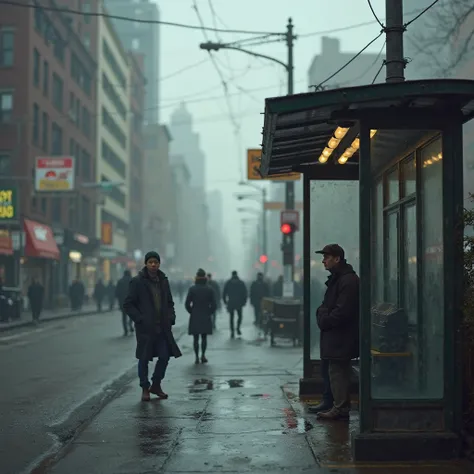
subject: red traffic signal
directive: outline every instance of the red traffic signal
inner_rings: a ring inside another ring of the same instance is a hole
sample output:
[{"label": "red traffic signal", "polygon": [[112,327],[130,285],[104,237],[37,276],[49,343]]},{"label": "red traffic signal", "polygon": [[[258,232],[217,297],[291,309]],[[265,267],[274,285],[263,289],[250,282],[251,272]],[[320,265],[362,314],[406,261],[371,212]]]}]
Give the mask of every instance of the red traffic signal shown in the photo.
[{"label": "red traffic signal", "polygon": [[281,225],[281,231],[282,233],[287,235],[293,233],[294,229],[294,225],[288,223],[284,223],[282,224]]},{"label": "red traffic signal", "polygon": [[263,264],[267,262],[268,260],[268,256],[266,255],[260,255],[259,260],[259,262]]}]

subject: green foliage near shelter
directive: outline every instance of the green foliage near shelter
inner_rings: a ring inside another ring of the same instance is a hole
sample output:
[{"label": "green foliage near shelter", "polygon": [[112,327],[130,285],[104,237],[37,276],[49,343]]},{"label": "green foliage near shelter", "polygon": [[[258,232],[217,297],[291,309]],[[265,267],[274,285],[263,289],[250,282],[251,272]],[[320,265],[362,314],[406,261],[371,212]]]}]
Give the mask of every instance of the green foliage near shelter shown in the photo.
[{"label": "green foliage near shelter", "polygon": [[[464,261],[465,283],[464,315],[462,332],[464,345],[463,349],[465,409],[465,430],[468,455],[474,457],[474,209],[466,209],[464,216],[465,231],[464,242]],[[470,199],[474,204],[474,195],[470,195]]]}]

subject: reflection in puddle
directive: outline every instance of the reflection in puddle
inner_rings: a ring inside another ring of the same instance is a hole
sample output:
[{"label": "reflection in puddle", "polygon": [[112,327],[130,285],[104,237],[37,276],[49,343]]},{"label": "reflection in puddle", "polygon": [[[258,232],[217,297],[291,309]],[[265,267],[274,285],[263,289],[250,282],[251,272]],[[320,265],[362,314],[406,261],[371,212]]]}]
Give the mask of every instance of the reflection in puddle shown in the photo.
[{"label": "reflection in puddle", "polygon": [[292,435],[303,434],[313,429],[313,424],[309,421],[302,418],[296,418],[290,423],[287,422],[287,426],[281,430],[273,430],[268,432],[269,435]]},{"label": "reflection in puddle", "polygon": [[[201,392],[209,390],[226,390],[232,388],[254,388],[256,387],[252,382],[240,379],[219,380],[215,381],[207,379],[196,379],[190,387],[189,385],[189,392],[194,393]],[[255,396],[260,396],[264,397],[263,393]]]}]

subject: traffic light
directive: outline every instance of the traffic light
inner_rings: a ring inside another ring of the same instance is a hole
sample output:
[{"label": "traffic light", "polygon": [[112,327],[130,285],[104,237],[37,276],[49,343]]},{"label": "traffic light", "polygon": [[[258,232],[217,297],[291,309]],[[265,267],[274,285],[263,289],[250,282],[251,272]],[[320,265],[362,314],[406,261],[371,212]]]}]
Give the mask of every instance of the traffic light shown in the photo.
[{"label": "traffic light", "polygon": [[268,256],[263,254],[261,256],[260,254],[259,261],[261,264],[265,264],[268,260]]},{"label": "traffic light", "polygon": [[282,223],[280,228],[282,233],[286,235],[289,235],[294,233],[296,229],[296,228],[295,224],[291,223]]}]

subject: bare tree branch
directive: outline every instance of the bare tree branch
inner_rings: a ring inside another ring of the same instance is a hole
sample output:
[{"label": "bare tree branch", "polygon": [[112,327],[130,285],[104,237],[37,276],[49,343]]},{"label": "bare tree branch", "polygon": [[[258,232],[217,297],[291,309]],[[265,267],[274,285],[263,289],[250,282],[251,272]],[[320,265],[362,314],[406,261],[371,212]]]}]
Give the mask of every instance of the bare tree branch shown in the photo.
[{"label": "bare tree branch", "polygon": [[444,0],[427,13],[427,17],[424,23],[424,27],[414,33],[411,41],[421,56],[425,56],[425,64],[428,59],[437,75],[445,77],[452,76],[457,68],[472,57],[474,50],[474,4],[472,0]]}]

